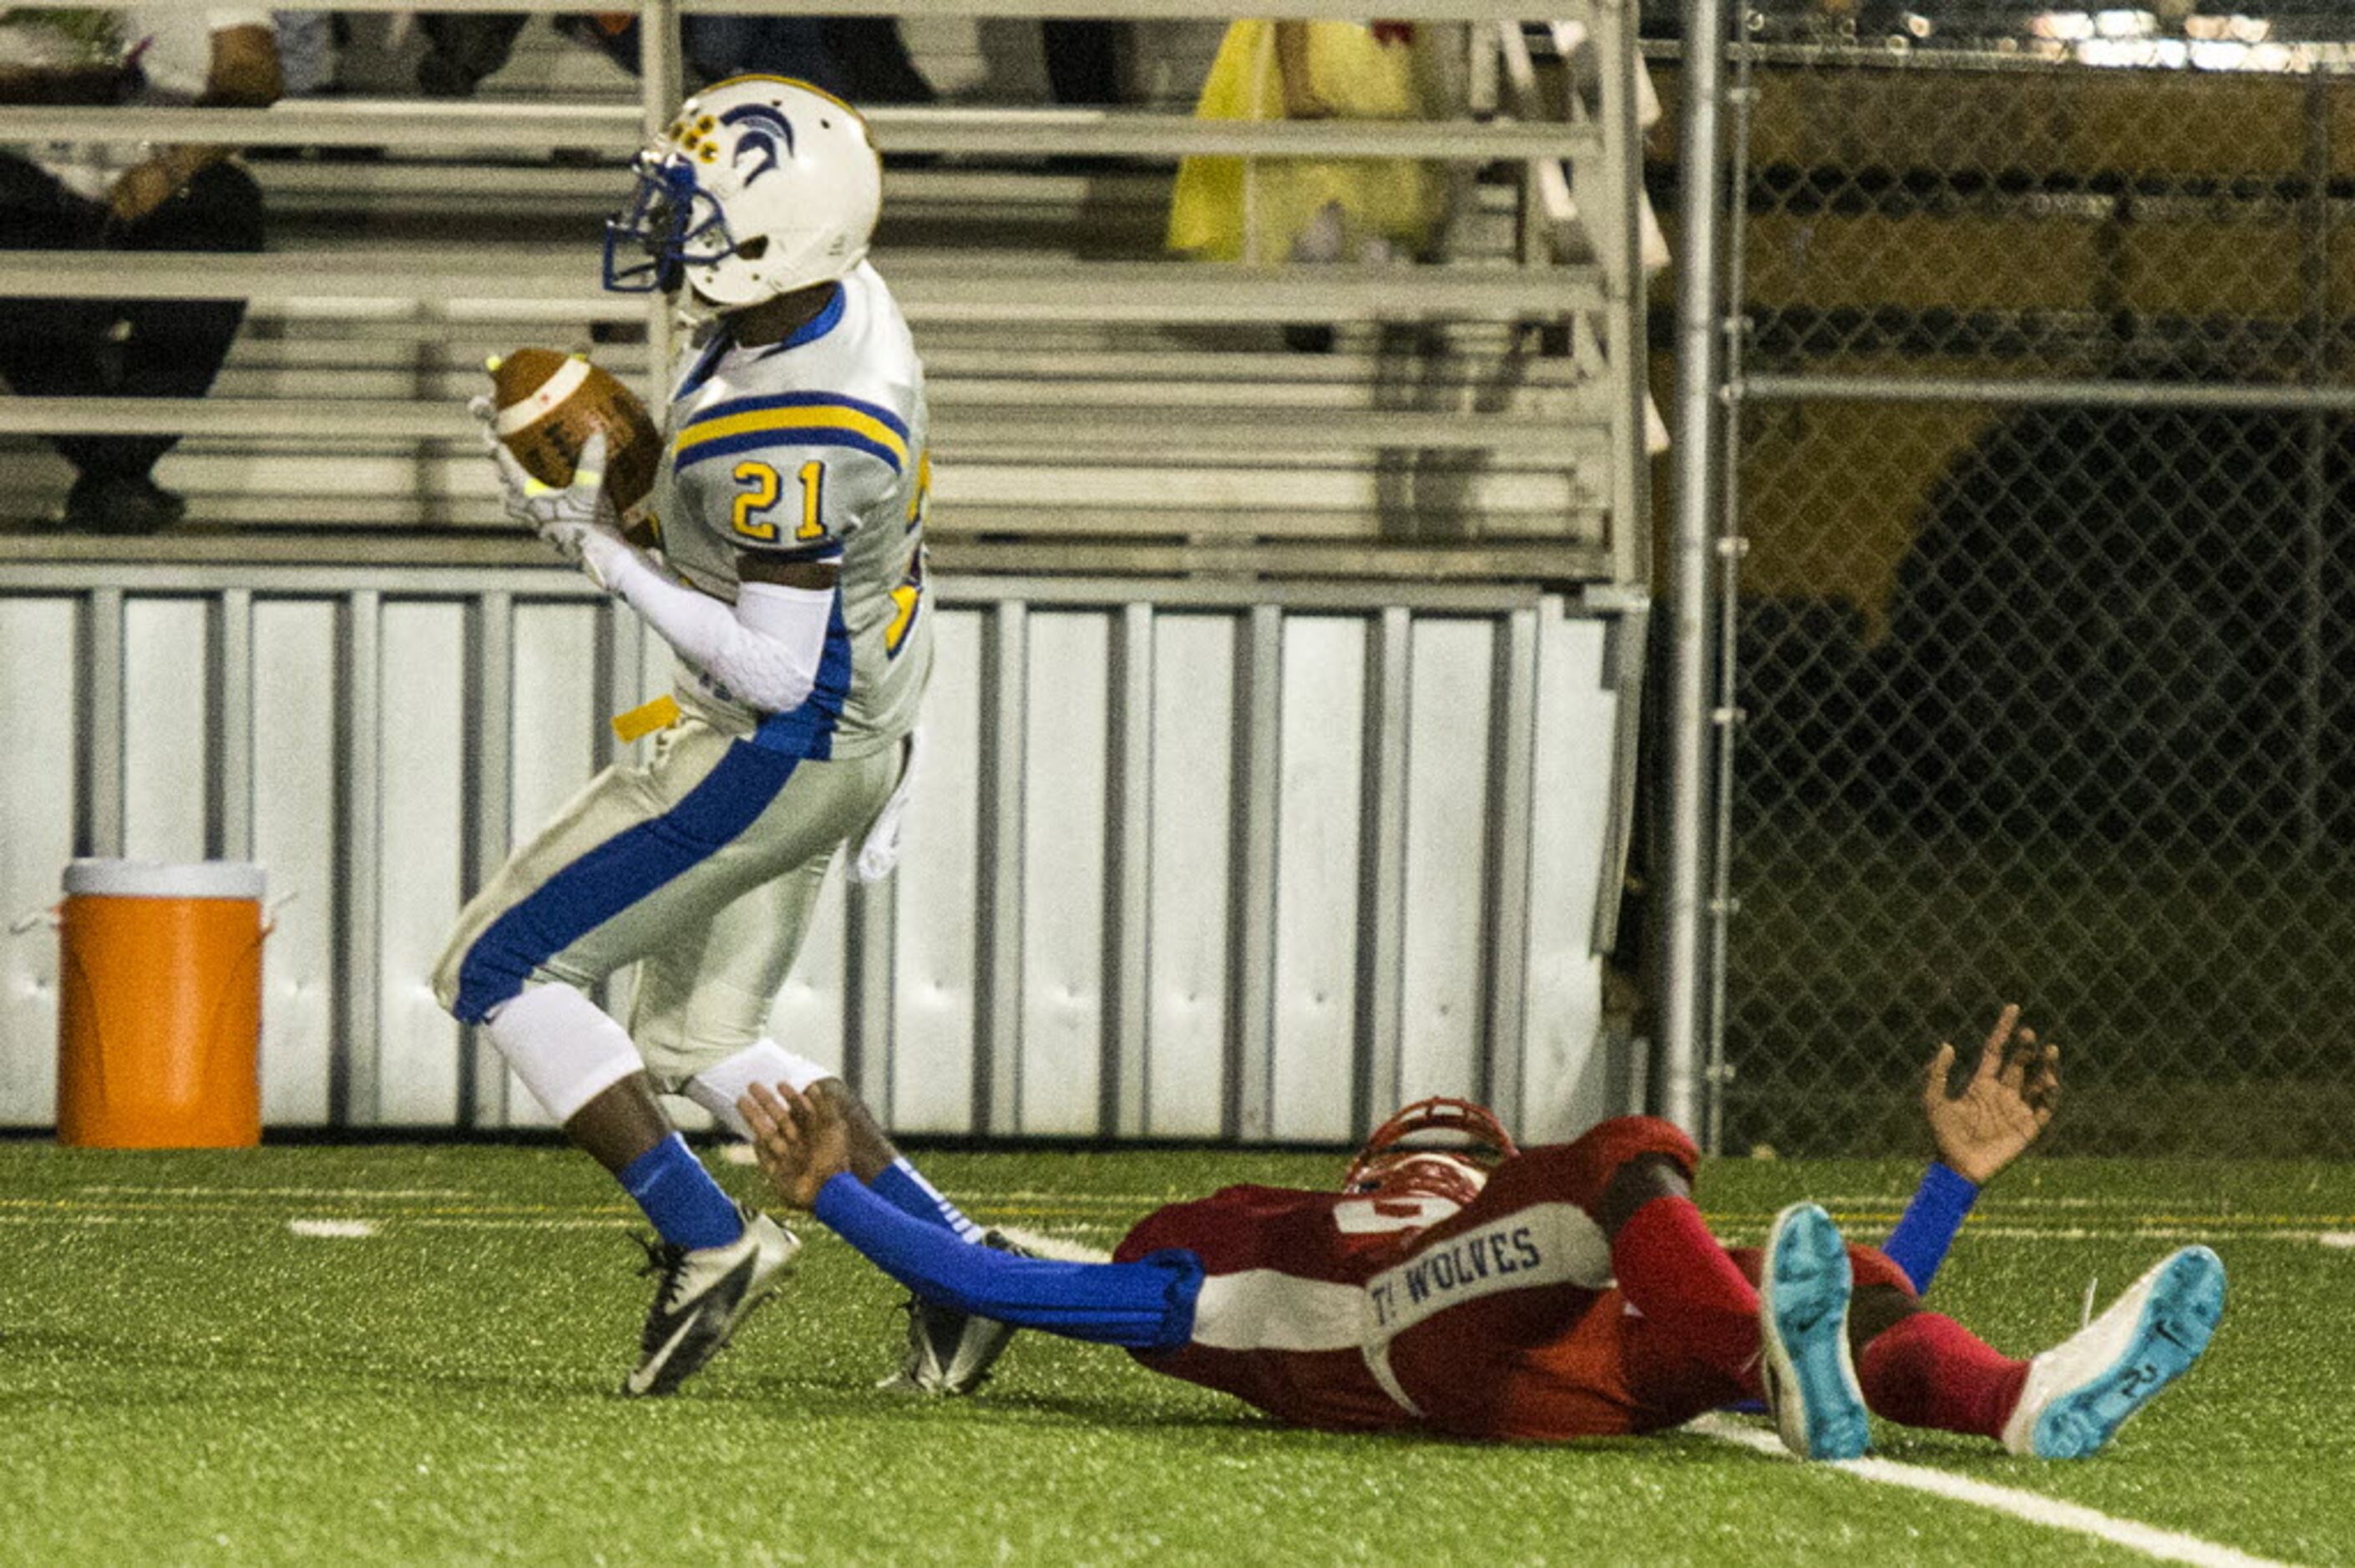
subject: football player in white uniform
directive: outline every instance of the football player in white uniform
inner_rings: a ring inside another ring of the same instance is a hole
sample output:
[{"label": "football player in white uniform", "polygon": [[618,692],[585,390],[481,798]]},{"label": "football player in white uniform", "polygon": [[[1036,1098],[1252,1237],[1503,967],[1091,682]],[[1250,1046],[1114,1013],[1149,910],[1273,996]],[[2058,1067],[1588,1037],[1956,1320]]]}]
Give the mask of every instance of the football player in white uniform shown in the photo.
[{"label": "football player in white uniform", "polygon": [[[651,510],[659,556],[631,544],[602,487],[603,438],[588,442],[569,487],[539,484],[489,434],[488,400],[476,400],[509,508],[634,610],[677,652],[677,692],[648,758],[605,769],[469,903],[434,978],[442,1005],[486,1033],[549,1113],[628,1189],[659,1233],[650,1260],[661,1277],[625,1394],[665,1394],[703,1364],[779,1281],[799,1242],[773,1220],[729,1200],[665,1118],[656,1091],[682,1093],[741,1126],[734,1103],[751,1082],[825,1085],[829,1072],[765,1036],[765,1023],[837,848],[848,842],[881,874],[932,654],[921,539],[929,475],[923,373],[902,313],[865,257],[880,203],[880,166],[862,117],[830,94],[780,78],[746,76],[705,90],[638,160],[635,202],[607,226],[607,287],[680,291],[703,325],[677,366]],[[896,1157],[875,1187],[909,1212],[975,1240],[978,1230]],[[595,983],[634,960],[643,966],[627,1031],[588,996]],[[964,1320],[929,1323],[932,1335],[984,1364],[1006,1331]],[[912,1345],[910,1377],[922,1385],[926,1364]]]}]

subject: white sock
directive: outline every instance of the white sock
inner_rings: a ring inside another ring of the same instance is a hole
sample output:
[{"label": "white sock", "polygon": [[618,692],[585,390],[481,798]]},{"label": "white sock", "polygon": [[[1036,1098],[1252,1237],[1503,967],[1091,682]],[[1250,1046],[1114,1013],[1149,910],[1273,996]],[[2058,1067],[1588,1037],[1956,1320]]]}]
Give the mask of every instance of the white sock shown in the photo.
[{"label": "white sock", "polygon": [[751,1139],[751,1129],[736,1108],[736,1102],[754,1081],[769,1086],[783,1083],[804,1094],[818,1081],[840,1076],[837,1072],[785,1050],[773,1040],[762,1039],[695,1075],[685,1086],[688,1097],[711,1113],[738,1136]]}]

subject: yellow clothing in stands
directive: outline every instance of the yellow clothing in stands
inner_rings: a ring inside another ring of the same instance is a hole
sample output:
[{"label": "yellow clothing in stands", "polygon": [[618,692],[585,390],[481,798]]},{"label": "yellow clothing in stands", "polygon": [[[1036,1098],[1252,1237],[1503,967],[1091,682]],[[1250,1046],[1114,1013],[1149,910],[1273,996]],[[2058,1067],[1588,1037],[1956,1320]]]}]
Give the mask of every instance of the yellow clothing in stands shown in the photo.
[{"label": "yellow clothing in stands", "polygon": [[[1442,217],[1445,186],[1435,170],[1423,162],[1391,158],[1196,157],[1183,159],[1176,178],[1167,238],[1168,248],[1205,259],[1273,264],[1288,260],[1294,243],[1328,206],[1340,209],[1348,254],[1376,236],[1410,253],[1424,248]],[[1413,119],[1428,117],[1410,43],[1379,40],[1362,21],[1309,21],[1306,57],[1314,90],[1343,119]],[[1204,119],[1276,121],[1285,118],[1273,21],[1243,19],[1230,26],[1206,81],[1195,113]]]}]

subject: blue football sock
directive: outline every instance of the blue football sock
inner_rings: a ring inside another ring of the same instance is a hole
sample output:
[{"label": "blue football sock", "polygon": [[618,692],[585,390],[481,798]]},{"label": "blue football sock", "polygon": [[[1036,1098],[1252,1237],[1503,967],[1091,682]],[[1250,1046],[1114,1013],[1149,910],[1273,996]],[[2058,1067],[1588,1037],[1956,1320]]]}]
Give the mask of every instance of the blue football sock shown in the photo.
[{"label": "blue football sock", "polygon": [[949,1229],[968,1242],[980,1240],[982,1229],[927,1181],[905,1158],[900,1158],[868,1183],[869,1190],[909,1216]]},{"label": "blue football sock", "polygon": [[730,1245],[741,1238],[744,1228],[737,1205],[728,1198],[676,1131],[621,1171],[618,1178],[666,1242],[693,1250]]}]

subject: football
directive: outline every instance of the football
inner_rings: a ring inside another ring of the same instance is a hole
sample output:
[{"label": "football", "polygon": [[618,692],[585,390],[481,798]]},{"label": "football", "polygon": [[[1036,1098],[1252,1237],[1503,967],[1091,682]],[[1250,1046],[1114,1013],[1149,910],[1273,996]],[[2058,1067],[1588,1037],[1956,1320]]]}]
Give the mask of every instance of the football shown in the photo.
[{"label": "football", "polygon": [[533,478],[559,486],[570,481],[582,446],[601,428],[607,433],[607,491],[619,511],[625,515],[650,493],[661,451],[661,437],[643,401],[618,378],[581,355],[541,347],[524,347],[485,363],[492,381],[496,434]]}]

